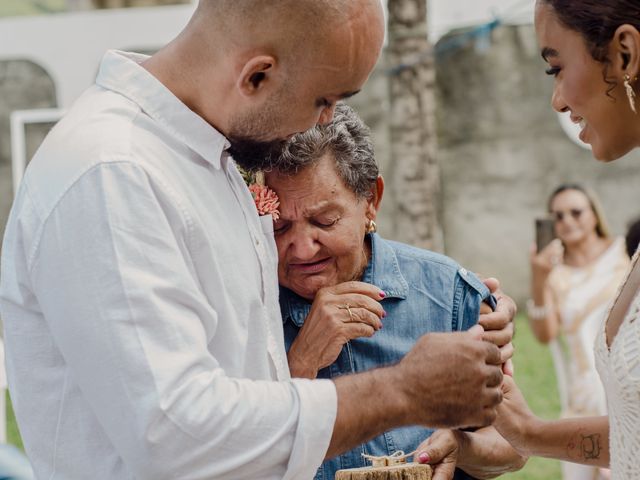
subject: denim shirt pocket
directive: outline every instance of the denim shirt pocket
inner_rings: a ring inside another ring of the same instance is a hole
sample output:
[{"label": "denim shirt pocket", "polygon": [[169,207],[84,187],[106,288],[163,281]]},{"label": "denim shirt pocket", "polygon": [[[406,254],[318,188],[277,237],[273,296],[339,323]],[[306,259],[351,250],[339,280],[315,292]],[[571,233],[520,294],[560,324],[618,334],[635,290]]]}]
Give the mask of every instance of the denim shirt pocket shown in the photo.
[{"label": "denim shirt pocket", "polygon": [[489,290],[476,275],[460,266],[456,275],[454,290],[452,321],[452,326],[454,331],[463,331],[467,330],[477,323],[481,304],[483,300],[490,299],[488,302],[491,307],[495,309],[495,301],[490,294]]}]

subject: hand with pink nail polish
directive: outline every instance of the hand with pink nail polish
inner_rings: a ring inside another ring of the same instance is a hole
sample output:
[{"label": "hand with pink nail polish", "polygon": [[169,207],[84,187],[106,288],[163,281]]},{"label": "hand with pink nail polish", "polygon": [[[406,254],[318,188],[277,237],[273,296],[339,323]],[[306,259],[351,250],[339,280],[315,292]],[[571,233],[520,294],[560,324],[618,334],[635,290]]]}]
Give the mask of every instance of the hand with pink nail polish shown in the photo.
[{"label": "hand with pink nail polish", "polygon": [[315,296],[309,313],[288,352],[288,362],[292,377],[315,378],[319,370],[332,364],[338,357],[344,344],[353,339],[372,336],[382,328],[382,319],[387,315],[380,302],[386,295],[378,288],[370,284],[355,281],[351,281],[320,289]]}]

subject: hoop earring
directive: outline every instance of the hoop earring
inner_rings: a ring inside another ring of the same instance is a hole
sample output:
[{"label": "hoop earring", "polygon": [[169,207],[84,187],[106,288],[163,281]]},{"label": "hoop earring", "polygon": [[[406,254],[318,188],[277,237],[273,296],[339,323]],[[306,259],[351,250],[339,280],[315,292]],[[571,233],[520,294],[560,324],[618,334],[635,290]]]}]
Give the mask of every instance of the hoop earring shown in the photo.
[{"label": "hoop earring", "polygon": [[636,95],[634,90],[631,84],[631,78],[629,74],[625,74],[624,77],[624,82],[623,82],[626,92],[631,110],[637,114],[635,103],[635,99]]},{"label": "hoop earring", "polygon": [[375,233],[377,230],[377,226],[375,222],[376,221],[370,220],[367,229],[367,233]]}]

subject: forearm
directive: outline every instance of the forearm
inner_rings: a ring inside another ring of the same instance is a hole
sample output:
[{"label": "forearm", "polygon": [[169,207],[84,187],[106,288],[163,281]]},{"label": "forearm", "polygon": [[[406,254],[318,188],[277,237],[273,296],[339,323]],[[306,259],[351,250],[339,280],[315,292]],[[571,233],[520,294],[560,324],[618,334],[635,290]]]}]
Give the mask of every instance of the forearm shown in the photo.
[{"label": "forearm", "polygon": [[[534,285],[532,299],[534,305],[532,313],[528,307],[528,317],[530,326],[536,338],[543,343],[548,343],[552,340],[557,337],[559,329],[559,321],[553,300],[551,291],[547,288],[539,288],[544,291],[539,296],[535,292],[538,290]],[[541,312],[536,312],[537,308],[542,308]],[[533,312],[538,315],[542,316],[533,316]]]},{"label": "forearm", "polygon": [[557,459],[571,462],[602,467],[608,467],[610,462],[609,441],[609,422],[607,416],[589,417],[551,421],[535,420],[525,434],[521,445],[516,447],[520,453],[529,456],[538,456]]},{"label": "forearm", "polygon": [[546,280],[546,276],[542,276],[533,274],[531,285],[531,297],[536,305],[544,305],[544,293]]},{"label": "forearm", "polygon": [[387,367],[355,375],[339,377],[334,380],[338,397],[337,415],[329,448],[326,457],[330,458],[364,442],[389,429],[408,424],[406,416],[408,408],[403,405],[402,394],[383,395],[383,391],[396,392],[398,369],[394,367]]},{"label": "forearm", "polygon": [[492,427],[486,427],[473,432],[455,431],[460,447],[460,451],[458,459],[458,467],[475,478],[482,479],[494,478],[503,474],[519,470],[526,464],[527,457],[519,453]]},{"label": "forearm", "polygon": [[538,341],[544,344],[548,344],[558,336],[559,332],[558,320],[556,315],[548,312],[543,319],[533,319],[529,317],[529,324],[534,335]]}]

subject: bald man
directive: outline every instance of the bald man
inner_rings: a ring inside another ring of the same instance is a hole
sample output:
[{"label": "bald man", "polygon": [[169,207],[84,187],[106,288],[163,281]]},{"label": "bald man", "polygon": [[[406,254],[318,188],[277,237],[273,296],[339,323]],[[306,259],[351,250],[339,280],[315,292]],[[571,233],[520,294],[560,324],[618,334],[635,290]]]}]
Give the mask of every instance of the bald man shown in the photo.
[{"label": "bald man", "polygon": [[[175,40],[152,57],[113,51],[105,54],[95,85],[80,98],[44,142],[25,175],[12,210],[3,247],[0,294],[11,393],[24,444],[39,479],[311,479],[324,457],[334,455],[392,427],[418,423],[437,427],[486,424],[493,419],[500,396],[500,352],[472,334],[426,335],[399,365],[332,381],[291,380],[287,366],[277,295],[276,253],[270,217],[259,217],[234,161],[249,169],[267,167],[290,136],[331,119],[336,102],[359,92],[376,62],[383,42],[383,13],[377,0],[202,0],[189,24]],[[370,285],[361,293],[380,301],[385,294]]]}]

